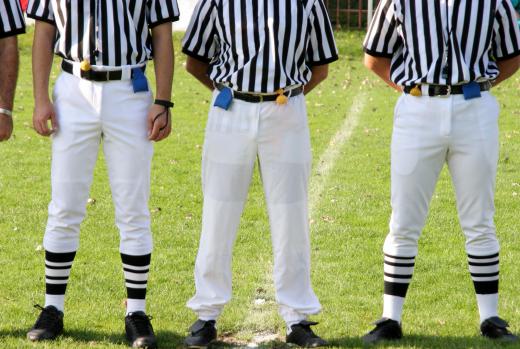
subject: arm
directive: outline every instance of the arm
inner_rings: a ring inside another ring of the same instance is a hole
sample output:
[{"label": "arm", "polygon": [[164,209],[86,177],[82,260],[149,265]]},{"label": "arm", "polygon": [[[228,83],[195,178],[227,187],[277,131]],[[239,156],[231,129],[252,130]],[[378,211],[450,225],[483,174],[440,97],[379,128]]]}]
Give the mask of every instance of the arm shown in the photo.
[{"label": "arm", "polygon": [[187,56],[186,66],[186,70],[192,75],[200,82],[209,89],[212,90],[214,89],[213,83],[210,79],[207,74],[209,64],[202,61],[196,59],[190,56]]},{"label": "arm", "polygon": [[[10,112],[13,108],[13,103],[16,84],[18,71],[18,49],[16,36],[12,36],[0,40],[0,76],[2,77],[0,80],[0,108],[9,110]],[[12,116],[0,113],[0,141],[8,140],[11,135],[13,127]]]},{"label": "arm", "polygon": [[402,92],[402,88],[394,83],[390,80],[390,76],[391,58],[372,56],[368,54],[365,54],[364,59],[364,64],[368,69],[372,71],[391,87],[400,92]]},{"label": "arm", "polygon": [[[53,105],[49,97],[49,78],[52,66],[53,56],[53,48],[56,32],[55,27],[51,24],[41,21],[36,21],[32,52],[33,86],[35,104],[33,116],[33,125],[38,134],[44,136],[48,136],[57,131],[58,125]],[[49,130],[48,122],[50,119],[52,127]]]},{"label": "arm", "polygon": [[498,61],[497,64],[500,73],[496,79],[492,83],[493,86],[495,86],[512,76],[516,73],[520,67],[520,55],[509,59]]},{"label": "arm", "polygon": [[[174,71],[174,52],[172,38],[172,22],[167,22],[152,28],[152,41],[154,57],[156,84],[156,99],[171,101],[173,75]],[[171,121],[169,109],[165,109],[165,107],[155,104],[151,105],[148,115],[148,126],[149,140],[158,142],[166,138],[171,132]]]},{"label": "arm", "polygon": [[320,65],[312,66],[311,69],[312,75],[310,80],[304,87],[304,94],[306,95],[312,90],[320,83],[326,79],[328,75],[328,64],[323,64],[325,65]]}]

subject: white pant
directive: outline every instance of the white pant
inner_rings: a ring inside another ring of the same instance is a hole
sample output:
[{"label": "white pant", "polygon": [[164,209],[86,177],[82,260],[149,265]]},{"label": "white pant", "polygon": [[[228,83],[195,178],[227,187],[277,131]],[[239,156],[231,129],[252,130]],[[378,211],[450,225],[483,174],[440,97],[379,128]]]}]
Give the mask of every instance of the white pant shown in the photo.
[{"label": "white pant", "polygon": [[231,296],[231,268],[232,250],[240,218],[246,199],[257,156],[265,193],[271,229],[274,258],[274,279],[276,291],[276,299],[280,306],[280,313],[286,322],[304,320],[308,314],[317,314],[321,308],[310,282],[310,246],[307,202],[311,155],[309,134],[304,96],[300,95],[289,99],[288,105],[279,106],[275,102],[249,103],[235,99],[229,112],[211,105],[207,124],[202,164],[202,177],[204,197],[202,231],[195,269],[196,295],[186,303],[202,320],[216,319]]},{"label": "white pant", "polygon": [[395,108],[395,116],[391,150],[391,194],[392,214],[390,224],[390,232],[385,241],[384,252],[391,255],[406,256],[415,256],[417,252],[417,243],[426,219],[431,198],[440,172],[445,162],[448,164],[455,191],[460,224],[466,237],[466,250],[469,254],[480,255],[488,255],[498,252],[499,246],[496,236],[494,222],[494,195],[499,145],[498,122],[499,105],[489,92],[483,92],[482,97],[464,101],[463,95],[455,95],[447,98],[439,97],[417,97],[402,94]]},{"label": "white pant", "polygon": [[49,214],[44,241],[45,249],[54,252],[65,252],[76,251],[79,246],[79,227],[85,215],[86,206],[99,146],[102,139],[115,209],[116,221],[121,237],[120,252],[131,255],[145,255],[152,251],[152,243],[148,205],[150,180],[150,168],[154,145],[147,139],[146,117],[152,98],[151,92],[134,93],[130,80],[103,82],[91,82],[67,73],[61,73],[56,82],[54,92],[54,105],[60,129],[53,137],[51,178],[52,184],[52,199],[49,205]]}]

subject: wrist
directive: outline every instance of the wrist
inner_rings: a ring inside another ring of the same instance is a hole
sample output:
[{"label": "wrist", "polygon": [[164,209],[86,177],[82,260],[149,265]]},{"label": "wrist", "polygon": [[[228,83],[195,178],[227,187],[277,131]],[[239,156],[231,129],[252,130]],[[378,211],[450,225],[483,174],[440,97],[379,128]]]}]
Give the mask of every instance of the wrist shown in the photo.
[{"label": "wrist", "polygon": [[168,99],[163,99],[157,98],[154,100],[154,104],[162,106],[169,109],[174,107],[174,103],[172,102]]},{"label": "wrist", "polygon": [[0,108],[0,115],[4,115],[8,117],[12,117],[12,110],[4,108]]}]

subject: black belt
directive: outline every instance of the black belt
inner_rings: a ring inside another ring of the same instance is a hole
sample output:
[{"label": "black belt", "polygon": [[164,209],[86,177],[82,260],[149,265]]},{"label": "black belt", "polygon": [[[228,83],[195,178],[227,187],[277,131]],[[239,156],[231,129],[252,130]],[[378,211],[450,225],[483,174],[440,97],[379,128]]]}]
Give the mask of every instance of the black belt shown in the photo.
[{"label": "black belt", "polygon": [[[106,71],[98,71],[90,70],[86,71],[80,70],[81,78],[92,81],[101,82],[117,80],[122,80],[122,70]],[[61,66],[63,71],[74,75],[73,64],[69,62],[64,60]],[[146,66],[140,68],[144,73]]]},{"label": "black belt", "polygon": [[[463,85],[428,85],[428,96],[447,96],[455,94],[463,94]],[[480,91],[487,91],[491,89],[491,83],[488,81],[478,83],[480,87]],[[408,94],[416,87],[421,88],[421,85],[413,85],[411,86],[405,86],[403,91]]]},{"label": "black belt", "polygon": [[[243,92],[233,91],[233,97],[240,100],[253,103],[258,103],[262,102],[275,101],[280,94],[259,94]],[[300,95],[304,89],[301,85],[298,87],[284,92],[283,94],[288,97],[292,97]],[[215,86],[219,91],[226,87],[225,85],[218,83]]]}]

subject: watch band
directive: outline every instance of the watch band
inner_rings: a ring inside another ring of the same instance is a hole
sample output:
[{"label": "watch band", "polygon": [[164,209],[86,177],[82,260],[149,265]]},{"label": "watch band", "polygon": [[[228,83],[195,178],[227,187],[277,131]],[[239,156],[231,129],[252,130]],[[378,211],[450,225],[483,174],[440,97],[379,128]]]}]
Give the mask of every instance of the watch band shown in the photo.
[{"label": "watch band", "polygon": [[0,109],[0,114],[4,114],[10,117],[12,117],[12,111],[7,109],[1,108]]},{"label": "watch band", "polygon": [[156,104],[162,106],[166,108],[172,108],[174,107],[174,103],[168,100],[155,99],[154,104]]}]

